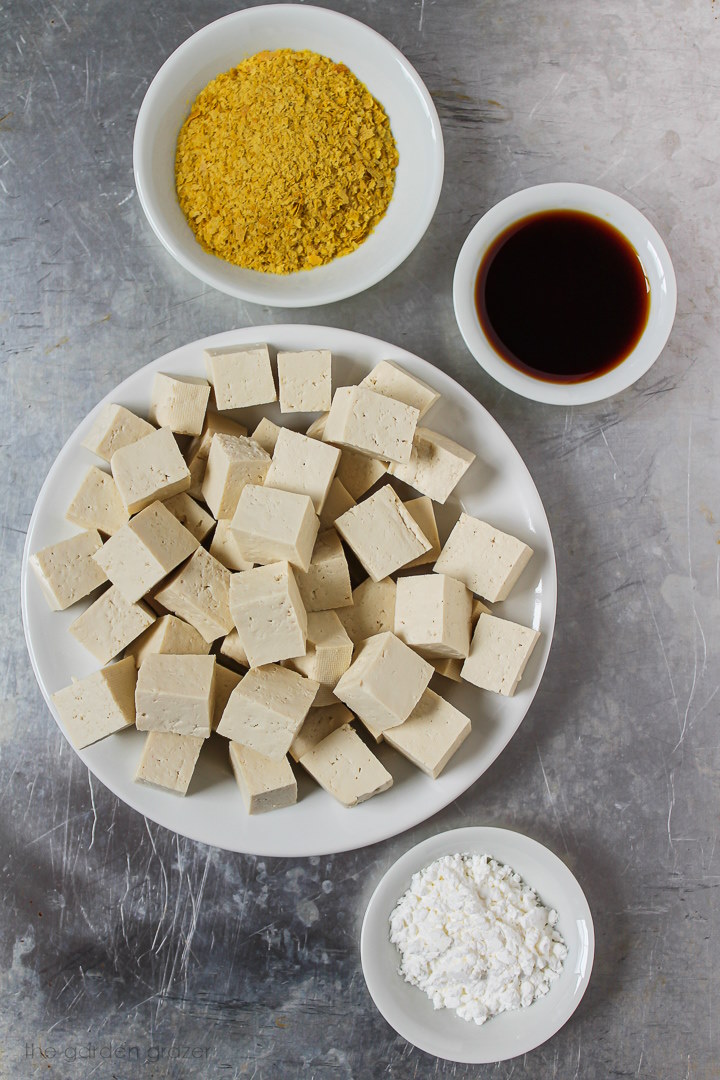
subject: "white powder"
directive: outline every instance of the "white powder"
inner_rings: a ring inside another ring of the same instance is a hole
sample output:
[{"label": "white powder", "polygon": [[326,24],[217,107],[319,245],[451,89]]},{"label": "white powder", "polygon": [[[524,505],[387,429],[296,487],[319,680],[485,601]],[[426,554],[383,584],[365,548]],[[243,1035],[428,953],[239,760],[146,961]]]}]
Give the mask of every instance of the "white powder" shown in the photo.
[{"label": "white powder", "polygon": [[558,913],[543,906],[534,891],[511,868],[485,855],[456,854],[442,857],[414,875],[409,889],[399,900],[390,918],[390,939],[401,953],[400,972],[406,981],[422,989],[432,1001],[435,1008],[454,1008],[461,1018],[479,1024],[504,1011],[525,1007],[544,995],[561,970],[567,954],[565,942],[555,927]]}]

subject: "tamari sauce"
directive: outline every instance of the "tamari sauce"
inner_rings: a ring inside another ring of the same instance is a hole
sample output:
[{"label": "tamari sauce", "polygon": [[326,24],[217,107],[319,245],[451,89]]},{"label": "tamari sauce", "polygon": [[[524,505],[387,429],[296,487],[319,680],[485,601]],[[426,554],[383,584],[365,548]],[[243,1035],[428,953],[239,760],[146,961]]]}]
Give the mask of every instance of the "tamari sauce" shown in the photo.
[{"label": "tamari sauce", "polygon": [[513,224],[497,237],[483,259],[476,280],[476,307],[483,331],[499,355],[509,363],[530,376],[556,383],[582,382],[598,376],[619,365],[636,346],[646,326],[650,304],[649,287],[640,258],[626,237],[604,220],[579,210],[551,210],[530,215]]}]

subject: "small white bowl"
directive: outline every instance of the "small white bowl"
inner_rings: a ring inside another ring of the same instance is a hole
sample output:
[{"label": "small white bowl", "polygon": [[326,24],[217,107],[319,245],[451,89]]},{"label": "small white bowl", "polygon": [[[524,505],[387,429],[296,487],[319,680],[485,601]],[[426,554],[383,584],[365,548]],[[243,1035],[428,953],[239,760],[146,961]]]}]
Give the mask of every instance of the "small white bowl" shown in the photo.
[{"label": "small white bowl", "polygon": [[[409,255],[425,233],[435,210],[442,185],[444,156],[441,128],[432,99],[414,68],[392,44],[364,24],[337,12],[298,3],[249,8],[223,17],[190,37],[164,63],[148,89],[137,118],[133,151],[135,182],[141,203],[154,232],[177,261],[199,279],[230,295],[261,304],[288,307],[315,306],[357,294],[384,278]],[[285,275],[265,274],[236,266],[202,250],[177,203],[174,172],[177,135],[196,96],[211,80],[257,52],[284,48],[308,49],[347,65],[386,109],[399,152],[394,193],[385,216],[364,243],[352,253],[316,269]]]},{"label": "small white bowl", "polygon": [[[612,193],[589,185],[570,183],[552,183],[529,188],[513,194],[490,209],[472,229],[462,248],[456,264],[453,287],[455,313],[460,331],[470,351],[483,369],[505,387],[533,401],[569,406],[603,400],[627,388],[645,374],[662,352],[673,325],[677,300],[676,278],[668,251],[656,229],[635,207]],[[638,252],[650,289],[650,308],[646,327],[635,349],[616,367],[594,378],[575,383],[552,383],[526,374],[506,362],[495,350],[482,329],[475,304],[476,277],[483,257],[497,236],[518,220],[538,212],[559,209],[579,210],[603,219],[624,235]]]},{"label": "small white bowl", "polygon": [[[458,829],[432,836],[403,855],[383,876],[367,907],[361,934],[361,960],[367,987],[379,1011],[398,1034],[428,1054],[456,1062],[476,1064],[499,1062],[530,1052],[553,1036],[574,1013],[589,983],[594,955],[594,929],[589,906],[580,886],[566,865],[544,846],[521,834],[498,828],[475,827]],[[453,1009],[435,1009],[423,991],[407,983],[399,973],[400,954],[389,938],[389,918],[397,902],[410,885],[412,875],[440,857],[454,853],[487,854],[515,870],[538,895],[542,903],[558,911],[558,927],[569,949],[562,971],[545,996],[526,1008],[502,1013],[480,1026],[459,1018]]]}]

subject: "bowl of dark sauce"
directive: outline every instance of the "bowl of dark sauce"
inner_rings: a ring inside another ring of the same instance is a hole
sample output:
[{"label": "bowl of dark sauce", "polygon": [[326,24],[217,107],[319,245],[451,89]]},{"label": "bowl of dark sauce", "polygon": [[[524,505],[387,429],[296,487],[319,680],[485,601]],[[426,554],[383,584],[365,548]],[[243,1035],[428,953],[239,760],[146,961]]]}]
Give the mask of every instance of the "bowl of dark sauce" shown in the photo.
[{"label": "bowl of dark sauce", "polygon": [[513,194],[487,212],[470,233],[457,260],[454,282],[454,305],[459,328],[471,352],[486,371],[506,387],[531,399],[554,404],[580,404],[600,400],[626,389],[650,368],[663,350],[673,324],[676,305],[676,282],[669,254],[656,229],[634,206],[608,192],[584,184],[546,184]]}]

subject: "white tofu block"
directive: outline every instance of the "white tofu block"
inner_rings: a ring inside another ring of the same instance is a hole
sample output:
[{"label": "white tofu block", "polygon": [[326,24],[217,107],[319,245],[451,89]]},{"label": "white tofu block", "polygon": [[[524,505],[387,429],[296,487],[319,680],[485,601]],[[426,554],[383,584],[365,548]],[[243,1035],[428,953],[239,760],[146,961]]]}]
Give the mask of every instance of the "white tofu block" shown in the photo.
[{"label": "white tofu block", "polygon": [[398,365],[390,361],[380,361],[359,385],[418,409],[420,419],[434,404],[442,396],[422,380],[410,374]]},{"label": "white tofu block", "polygon": [[65,519],[85,529],[95,529],[110,536],[127,523],[129,516],[116,485],[113,477],[96,466],[92,466],[87,472],[66,513]]},{"label": "white tofu block", "polygon": [[269,664],[261,668],[253,668],[245,675],[231,695],[217,729],[218,733],[275,761],[285,757],[313,702],[318,688],[317,683],[276,664]]},{"label": "white tofu block", "polygon": [[540,636],[539,631],[487,614],[481,614],[474,632],[468,657],[463,664],[462,678],[476,686],[506,696],[514,694],[532,652]]},{"label": "white tofu block", "polygon": [[324,412],[323,414],[311,423],[306,432],[307,436],[312,438],[321,439],[327,422],[328,412]]},{"label": "white tofu block", "polygon": [[155,431],[154,426],[122,406],[110,404],[103,407],[82,444],[82,445],[109,463],[116,451],[137,441]]},{"label": "white tofu block", "polygon": [[355,450],[368,456],[400,463],[409,461],[419,414],[417,409],[361,386],[339,387],[335,392],[322,437],[324,441]]},{"label": "white tofu block", "polygon": [[107,581],[107,576],[100,566],[94,561],[93,556],[102,546],[102,539],[96,530],[88,530],[44,548],[31,556],[30,561],[48,605],[54,611],[64,610],[93,591]]},{"label": "white tofu block", "polygon": [[294,739],[289,752],[294,761],[299,762],[301,757],[334,731],[352,721],[353,715],[345,705],[338,701],[333,705],[320,708],[313,706]]},{"label": "white tofu block", "polygon": [[211,387],[205,379],[188,376],[171,376],[161,373],[156,373],[153,384],[149,418],[157,427],[169,427],[174,433],[198,436],[202,433]]},{"label": "white tofu block", "polygon": [[303,571],[308,571],[320,523],[314,511],[312,500],[308,496],[282,490],[248,484],[242,491],[231,525],[242,557],[251,562],[264,565],[285,560]]},{"label": "white tofu block", "polygon": [[422,532],[431,543],[431,548],[425,553],[406,565],[405,570],[418,566],[434,563],[440,554],[441,546],[432,500],[426,496],[422,496],[416,499],[405,501],[403,504]]},{"label": "white tofu block", "polygon": [[244,426],[224,415],[210,410],[206,414],[201,434],[192,439],[187,450],[186,459],[189,464],[195,459],[207,460],[213,438],[217,434],[231,435],[238,437],[247,435],[247,430]]},{"label": "white tofu block", "polygon": [[339,517],[335,523],[335,528],[353,551],[373,581],[379,581],[431,549],[431,542],[422,532],[412,516],[389,485],[385,485],[372,495]]},{"label": "white tofu block", "polygon": [[143,751],[134,777],[135,781],[163,788],[184,796],[189,786],[204,740],[200,737],[153,730],[148,732]]},{"label": "white tofu block", "polygon": [[301,757],[300,763],[324,789],[346,807],[352,807],[390,788],[393,782],[391,775],[349,725],[345,725],[330,734]]},{"label": "white tofu block", "polygon": [[111,734],[133,725],[135,720],[135,697],[136,670],[132,657],[103,668],[53,694],[52,700],[72,746],[79,750]]},{"label": "white tofu block", "polygon": [[216,662],[215,673],[215,692],[212,725],[213,730],[216,730],[232,693],[241,680],[243,676]]},{"label": "white tofu block", "polygon": [[229,747],[230,762],[248,814],[255,814],[283,808],[293,805],[297,800],[297,783],[291,767],[286,757],[275,761],[235,742],[230,742]]},{"label": "white tofu block", "polygon": [[156,501],[145,508],[113,535],[93,557],[109,579],[129,602],[134,602],[140,599],[197,549],[199,545],[196,539],[161,502]]},{"label": "white tofu block", "polygon": [[335,611],[308,612],[306,654],[286,661],[286,666],[319,683],[320,690],[333,691],[339,679],[348,669],[352,660],[353,644],[344,629]]},{"label": "white tofu block", "polygon": [[198,456],[188,459],[188,470],[190,474],[190,485],[187,489],[187,494],[195,500],[202,500],[202,485],[207,466],[207,458]]},{"label": "white tofu block", "polygon": [[356,502],[336,476],[331,483],[326,500],[319,515],[321,528],[327,529],[334,525],[337,518],[354,506]]},{"label": "white tofu block", "polygon": [[226,636],[221,643],[219,651],[221,655],[230,659],[242,666],[248,668],[251,666],[238,632],[236,628],[231,633]]},{"label": "white tofu block", "polygon": [[230,606],[240,640],[252,668],[303,655],[306,650],[307,616],[291,566],[286,561],[259,567],[233,575],[230,584]]},{"label": "white tofu block", "polygon": [[368,638],[394,629],[394,621],[396,598],[396,584],[392,579],[388,578],[378,582],[368,579],[359,585],[352,593],[353,604],[336,612],[352,642],[356,645]]},{"label": "white tofu block", "polygon": [[209,553],[230,570],[236,572],[253,568],[254,564],[242,557],[236,537],[231,528],[231,522],[227,520],[218,520]]},{"label": "white tofu block", "polygon": [[126,649],[125,655],[133,657],[138,668],[146,657],[151,654],[198,655],[208,655],[211,646],[196,629],[174,615],[162,615]]},{"label": "white tofu block", "polygon": [[151,654],[145,657],[139,669],[136,687],[136,726],[138,730],[159,731],[208,739],[211,732],[214,706],[215,656]]},{"label": "white tofu block", "polygon": [[252,438],[259,445],[272,457],[279,434],[282,429],[277,425],[265,417],[259,423],[252,434]]},{"label": "white tofu block", "polygon": [[204,354],[207,373],[214,390],[216,407],[220,411],[269,403],[277,400],[277,396],[267,344],[260,344],[244,348],[229,347],[208,349]]},{"label": "white tofu block", "polygon": [[388,472],[388,462],[369,457],[351,450],[343,449],[336,477],[355,501],[360,499]]},{"label": "white tofu block", "polygon": [[320,513],[339,464],[341,453],[336,447],[330,446],[289,429],[282,429],[279,433],[273,457],[264,482],[266,487],[274,488],[310,496],[316,513]]},{"label": "white tofu block", "polygon": [[343,546],[337,532],[332,528],[319,533],[315,545],[310,566],[307,572],[298,571],[296,575],[297,584],[305,607],[308,612],[324,611],[347,607],[353,604],[349,569]]},{"label": "white tofu block", "polygon": [[470,639],[472,596],[462,582],[441,574],[425,574],[416,576],[398,578],[397,586],[394,632],[403,641],[414,648],[427,658],[444,657],[463,659],[468,655]]},{"label": "white tofu block", "polygon": [[533,554],[533,550],[517,538],[502,532],[487,523],[463,513],[453,529],[434,567],[435,572],[446,574],[463,582],[470,590],[492,603],[505,600]]},{"label": "white tofu block", "polygon": [[401,725],[385,731],[385,740],[425,773],[434,778],[440,774],[451,758],[470,733],[471,727],[470,720],[448,702],[428,688],[408,719]]},{"label": "white tofu block", "polygon": [[155,615],[144,603],[129,603],[115,586],[111,586],[80,615],[69,627],[69,633],[102,664],[107,664],[151,625],[155,620]]},{"label": "white tofu block", "polygon": [[115,451],[111,460],[111,469],[119,491],[128,512],[132,515],[156,500],[163,500],[189,488],[191,483],[190,473],[170,428],[161,428],[129,445]]},{"label": "white tofu block", "polygon": [[155,597],[164,607],[195,627],[208,643],[229,633],[234,626],[229,606],[229,593],[231,572],[200,546],[188,561],[176,571],[155,593]]},{"label": "white tofu block", "polygon": [[252,439],[245,436],[235,436],[216,434],[212,441],[202,488],[203,499],[217,519],[230,519],[234,514],[243,488],[248,484],[263,484],[272,460],[263,448]]},{"label": "white tofu block", "polygon": [[455,682],[461,683],[463,679],[461,675],[463,660],[451,658],[431,658],[430,661],[435,669],[436,673]]},{"label": "white tofu block", "polygon": [[215,520],[200,504],[185,491],[168,499],[164,503],[167,510],[201,543],[210,533],[215,525]]},{"label": "white tofu block", "polygon": [[434,670],[431,665],[393,634],[386,632],[366,640],[358,649],[352,664],[336,685],[334,692],[361,720],[366,721],[381,732],[404,722],[412,712],[429,682]]},{"label": "white tofu block", "polygon": [[298,352],[288,352],[278,351],[277,356],[280,409],[282,413],[295,412],[325,412],[330,409],[332,396],[331,381],[331,354],[329,350],[309,350]]},{"label": "white tofu block", "polygon": [[474,460],[476,455],[448,438],[423,427],[418,427],[415,433],[410,460],[402,464],[390,464],[389,473],[439,503],[444,503]]}]

